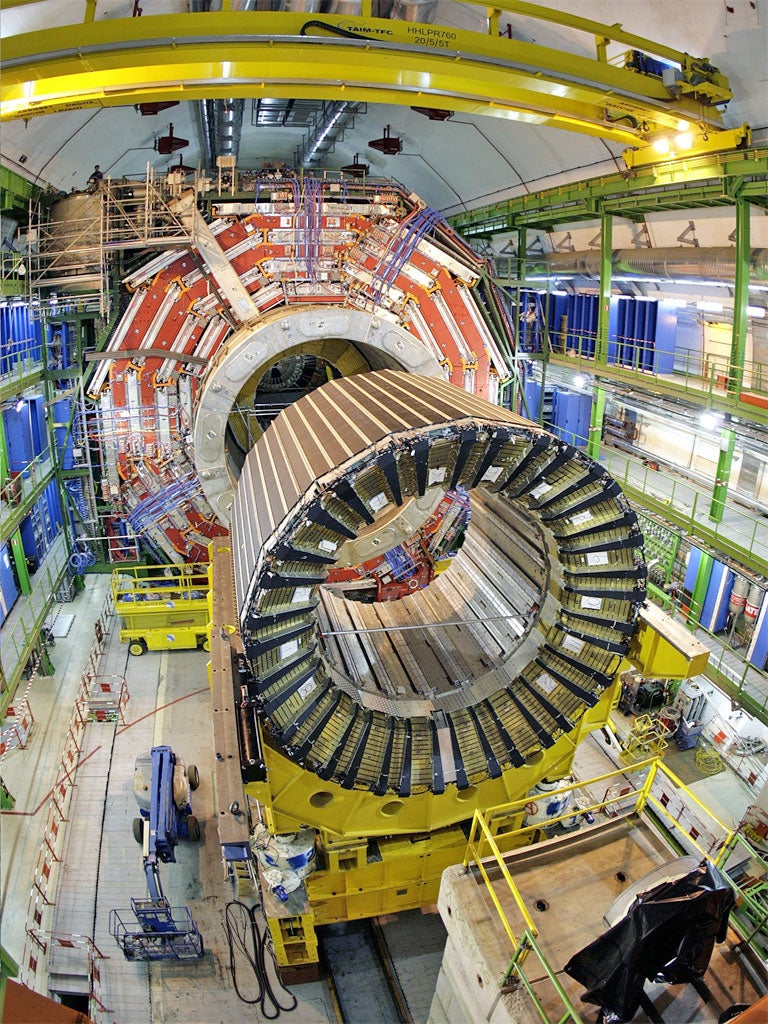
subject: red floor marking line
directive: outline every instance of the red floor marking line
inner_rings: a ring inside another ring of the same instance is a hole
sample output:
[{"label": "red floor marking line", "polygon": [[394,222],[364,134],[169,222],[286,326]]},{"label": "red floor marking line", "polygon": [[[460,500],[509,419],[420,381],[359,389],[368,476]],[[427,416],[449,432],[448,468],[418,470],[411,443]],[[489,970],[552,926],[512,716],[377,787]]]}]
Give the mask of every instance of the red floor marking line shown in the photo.
[{"label": "red floor marking line", "polygon": [[[19,816],[35,816],[51,797],[55,787],[55,784],[45,795],[33,811],[26,811],[26,812],[11,810],[5,810],[0,813]],[[102,748],[100,744],[83,758],[77,762],[74,770],[76,770]]]},{"label": "red floor marking line", "polygon": [[[192,697],[209,691],[210,687],[205,687],[178,698],[159,707],[136,720],[125,725],[120,729],[116,731],[116,735],[120,735],[129,728],[153,716],[159,711]],[[29,816],[35,816],[50,798],[55,787],[51,788],[33,811],[17,811],[8,809],[0,811],[0,815]],[[81,760],[77,762],[76,770],[102,748],[100,744]]]},{"label": "red floor marking line", "polygon": [[126,730],[155,715],[161,710],[165,709],[189,698],[203,693],[210,692],[210,688],[208,686],[187,694],[165,704],[142,716],[138,719],[132,722],[127,723],[121,728],[116,731],[116,735],[120,735]]}]

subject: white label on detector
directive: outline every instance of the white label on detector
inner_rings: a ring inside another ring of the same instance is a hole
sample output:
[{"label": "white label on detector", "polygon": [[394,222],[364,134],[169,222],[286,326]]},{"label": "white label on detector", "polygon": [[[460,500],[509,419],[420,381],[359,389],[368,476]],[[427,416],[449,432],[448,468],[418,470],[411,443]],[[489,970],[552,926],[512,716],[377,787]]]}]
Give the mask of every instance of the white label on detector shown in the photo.
[{"label": "white label on detector", "polygon": [[573,516],[570,521],[572,525],[579,525],[586,522],[590,521],[593,517],[591,510],[586,510]]},{"label": "white label on detector", "polygon": [[584,646],[584,641],[577,637],[570,635],[566,635],[563,639],[561,645],[564,648],[574,653],[580,653]]},{"label": "white label on detector", "polygon": [[388,504],[388,499],[384,493],[380,492],[372,497],[369,502],[370,506],[374,512],[377,512]]},{"label": "white label on detector", "polygon": [[482,479],[491,482],[495,482],[501,474],[504,468],[503,466],[491,466],[486,471]]},{"label": "white label on detector", "polygon": [[313,676],[298,688],[298,695],[303,699],[313,692],[318,687]]},{"label": "white label on detector", "polygon": [[293,597],[291,603],[304,603],[309,600],[311,593],[311,587],[298,587],[295,588]]},{"label": "white label on detector", "polygon": [[546,672],[541,672],[535,681],[542,691],[548,694],[552,692],[557,685],[557,681]]},{"label": "white label on detector", "polygon": [[607,565],[609,562],[609,558],[608,553],[603,551],[604,552],[597,552],[587,553],[587,565]]},{"label": "white label on detector", "polygon": [[535,499],[537,499],[552,489],[552,485],[546,482],[542,482],[530,491],[530,495]]},{"label": "white label on detector", "polygon": [[293,639],[282,644],[279,648],[279,656],[281,660],[289,657],[298,651],[298,639]]},{"label": "white label on detector", "polygon": [[338,543],[329,540],[324,538],[319,542],[318,546],[322,551],[329,552],[335,552],[338,547]]},{"label": "white label on detector", "polygon": [[581,607],[586,609],[597,610],[601,609],[602,605],[602,598],[590,596],[582,596],[581,601]]},{"label": "white label on detector", "polygon": [[428,480],[428,484],[431,486],[444,481],[446,477],[446,467],[435,467],[429,469]]}]

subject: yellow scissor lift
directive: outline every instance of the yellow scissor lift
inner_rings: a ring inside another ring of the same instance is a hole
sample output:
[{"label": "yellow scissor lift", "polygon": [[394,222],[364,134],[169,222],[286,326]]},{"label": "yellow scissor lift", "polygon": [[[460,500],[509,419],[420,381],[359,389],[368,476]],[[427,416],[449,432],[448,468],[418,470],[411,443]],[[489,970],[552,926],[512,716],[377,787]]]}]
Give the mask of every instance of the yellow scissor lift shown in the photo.
[{"label": "yellow scissor lift", "polygon": [[117,569],[112,574],[111,586],[116,613],[121,619],[120,640],[129,644],[129,653],[138,656],[149,650],[186,649],[200,647],[207,651],[210,647],[207,629],[209,619],[208,596],[210,587],[206,565],[171,565]]}]

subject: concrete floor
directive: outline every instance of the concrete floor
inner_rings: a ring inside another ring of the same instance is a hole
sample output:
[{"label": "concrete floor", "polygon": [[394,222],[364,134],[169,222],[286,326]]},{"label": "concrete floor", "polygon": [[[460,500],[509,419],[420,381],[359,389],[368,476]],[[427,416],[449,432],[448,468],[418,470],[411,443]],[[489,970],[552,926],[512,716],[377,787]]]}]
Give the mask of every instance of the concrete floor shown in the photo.
[{"label": "concrete floor", "polygon": [[[73,800],[68,814],[52,930],[57,935],[90,935],[105,959],[99,961],[102,1001],[109,1010],[101,1019],[117,1024],[199,1024],[262,1017],[238,998],[233,985],[223,915],[226,902],[235,896],[230,883],[225,882],[212,806],[212,735],[205,653],[201,652],[148,653],[140,658],[131,658],[112,630],[100,671],[125,674],[130,696],[123,723],[90,723],[86,726]],[[17,801],[12,811],[2,811],[2,944],[22,968],[28,963],[29,943],[25,946],[33,871],[42,840],[42,823],[59,766],[72,704],[108,586],[107,577],[88,577],[86,590],[62,609],[75,617],[68,635],[57,640],[51,653],[56,675],[33,679],[28,698],[35,719],[26,748],[8,751],[2,765],[3,779]],[[194,796],[194,810],[201,823],[201,844],[180,843],[175,864],[162,865],[161,880],[172,906],[189,906],[204,939],[205,955],[201,960],[128,964],[109,932],[109,910],[129,908],[131,898],[147,895],[140,850],[133,839],[131,823],[137,812],[132,790],[134,756],[159,742],[169,744],[189,763],[197,763],[202,783]],[[337,1020],[326,984],[318,981],[295,988],[298,1004],[291,1017],[298,1024],[331,1024]],[[82,949],[66,952],[54,949],[49,967],[59,991],[82,991],[86,961]],[[239,964],[240,987],[249,999],[258,996],[258,986],[244,961]]]},{"label": "concrete floor", "polygon": [[[101,1017],[112,1024],[202,1024],[248,1018],[264,1019],[261,1010],[240,1001],[233,984],[224,920],[224,906],[235,894],[225,879],[212,807],[212,752],[211,713],[204,652],[149,653],[132,659],[112,629],[100,671],[125,676],[130,694],[124,722],[90,723],[86,728],[75,790],[64,840],[60,878],[52,929],[57,934],[90,935],[105,958],[100,963],[102,1001],[111,1012]],[[50,651],[57,672],[51,677],[36,677],[28,690],[35,721],[26,747],[5,754],[1,775],[16,799],[15,809],[1,815],[2,945],[22,965],[26,962],[25,935],[30,907],[32,871],[43,839],[42,825],[61,758],[70,711],[108,586],[107,577],[88,577],[86,590],[59,610],[74,617],[71,629]],[[201,823],[202,843],[181,843],[177,850],[177,863],[162,866],[162,882],[172,905],[189,906],[203,936],[206,955],[199,961],[134,964],[126,962],[109,932],[109,910],[129,908],[131,897],[144,897],[146,889],[139,852],[130,825],[137,812],[132,790],[134,756],[160,742],[169,744],[189,763],[197,763],[202,783],[194,796],[194,810]],[[434,936],[420,941],[408,957],[411,922],[382,923],[395,959],[409,962],[402,972],[414,1021],[424,1020],[441,955]],[[290,1015],[295,1024],[332,1024],[338,1019],[324,981],[293,987],[298,1003]],[[578,749],[576,769],[581,778],[590,778],[614,769],[619,748],[598,733]],[[82,952],[66,957],[58,950],[50,965],[60,992],[82,983]],[[671,751],[672,768],[686,783],[696,779],[694,751]],[[238,984],[246,999],[259,999],[259,986],[243,956],[237,958]],[[288,1006],[289,996],[282,992],[279,999]]]}]

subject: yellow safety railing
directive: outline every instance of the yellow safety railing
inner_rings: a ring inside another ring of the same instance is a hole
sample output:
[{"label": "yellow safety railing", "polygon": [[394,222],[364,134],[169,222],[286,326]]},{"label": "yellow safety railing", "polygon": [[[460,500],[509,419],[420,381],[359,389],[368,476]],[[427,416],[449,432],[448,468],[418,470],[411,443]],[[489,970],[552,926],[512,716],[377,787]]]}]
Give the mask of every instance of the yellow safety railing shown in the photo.
[{"label": "yellow safety railing", "polygon": [[[574,782],[547,792],[548,799],[553,801],[581,790],[589,798],[566,807],[563,813],[532,824],[513,824],[525,820],[525,806],[530,802],[530,796],[475,812],[463,861],[464,870],[474,869],[483,883],[511,945],[511,959],[499,985],[521,984],[529,994],[542,1021],[549,1019],[522,967],[532,952],[560,997],[565,1013],[558,1020],[580,1021],[581,1017],[565,991],[537,941],[539,933],[509,870],[502,850],[524,845],[556,824],[573,821],[575,815],[586,817],[601,815],[611,818],[652,813],[679,846],[691,848],[717,866],[733,847],[735,832],[726,825],[658,758],[649,758],[622,770],[613,771],[588,780]],[[509,906],[509,894],[513,898],[510,912],[518,914],[523,926],[517,935],[505,905]],[[503,819],[514,823],[496,832],[492,823]],[[605,784],[603,798],[595,798],[590,792]],[[600,825],[586,825],[586,831]]]}]

